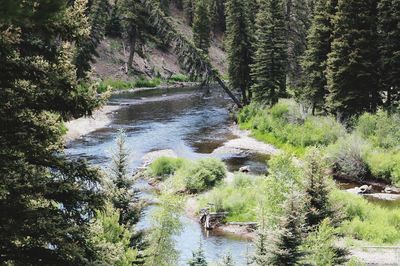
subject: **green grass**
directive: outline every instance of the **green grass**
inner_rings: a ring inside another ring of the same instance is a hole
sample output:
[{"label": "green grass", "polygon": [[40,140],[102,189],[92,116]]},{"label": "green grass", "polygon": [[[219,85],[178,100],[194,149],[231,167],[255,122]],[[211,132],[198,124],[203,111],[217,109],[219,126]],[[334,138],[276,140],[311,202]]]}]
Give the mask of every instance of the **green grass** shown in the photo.
[{"label": "green grass", "polygon": [[185,75],[181,74],[173,74],[168,80],[168,82],[186,82],[190,81],[189,77]]},{"label": "green grass", "polygon": [[396,244],[400,242],[400,208],[389,209],[376,205],[357,195],[354,195],[347,192],[337,190],[332,192],[332,201],[343,205],[343,210],[347,218],[341,227],[341,231],[346,235],[359,240],[363,240],[378,244]]},{"label": "green grass", "polygon": [[185,162],[185,160],[181,158],[160,157],[150,164],[147,175],[148,174],[152,176],[162,178],[173,174],[180,168],[182,167]]}]

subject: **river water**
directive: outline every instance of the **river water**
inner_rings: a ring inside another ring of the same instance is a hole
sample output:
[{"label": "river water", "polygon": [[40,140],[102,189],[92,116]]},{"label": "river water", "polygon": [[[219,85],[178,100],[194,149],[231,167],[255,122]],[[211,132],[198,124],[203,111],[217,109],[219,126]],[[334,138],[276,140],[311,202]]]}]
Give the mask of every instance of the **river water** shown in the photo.
[{"label": "river water", "polygon": [[[231,121],[227,107],[231,104],[230,100],[221,92],[214,88],[211,93],[204,90],[180,89],[179,94],[167,90],[145,91],[138,93],[123,93],[113,96],[110,100],[110,104],[121,105],[125,106],[113,115],[113,121],[107,128],[102,128],[68,144],[66,153],[73,157],[83,157],[93,164],[107,167],[110,161],[110,155],[118,129],[125,129],[127,136],[127,145],[131,154],[131,164],[132,169],[142,164],[142,156],[151,151],[169,149],[173,150],[178,156],[193,159],[209,156],[212,151],[220,146],[225,142],[235,137],[230,131]],[[229,251],[238,265],[245,265],[246,255],[253,249],[247,240],[227,235],[218,235],[204,231],[198,223],[186,217],[182,217],[183,229],[182,233],[176,237],[176,247],[180,252],[180,265],[186,265],[187,260],[191,258],[192,251],[196,250],[201,240],[208,262],[216,261]],[[265,158],[252,155],[234,155],[223,157],[230,170],[236,170],[243,165],[250,165],[255,172],[266,172]],[[149,226],[151,207],[146,210],[142,221],[138,226],[143,229]]]}]

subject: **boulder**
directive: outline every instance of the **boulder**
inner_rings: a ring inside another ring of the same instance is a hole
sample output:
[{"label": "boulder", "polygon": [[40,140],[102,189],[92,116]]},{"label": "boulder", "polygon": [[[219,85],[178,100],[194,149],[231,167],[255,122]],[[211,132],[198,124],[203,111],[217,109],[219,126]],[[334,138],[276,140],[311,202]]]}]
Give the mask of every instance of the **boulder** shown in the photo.
[{"label": "boulder", "polygon": [[239,168],[239,172],[248,173],[250,172],[250,167],[248,166],[243,166]]},{"label": "boulder", "polygon": [[364,194],[371,193],[372,191],[372,186],[364,185],[363,185],[359,188],[359,192],[357,193]]}]

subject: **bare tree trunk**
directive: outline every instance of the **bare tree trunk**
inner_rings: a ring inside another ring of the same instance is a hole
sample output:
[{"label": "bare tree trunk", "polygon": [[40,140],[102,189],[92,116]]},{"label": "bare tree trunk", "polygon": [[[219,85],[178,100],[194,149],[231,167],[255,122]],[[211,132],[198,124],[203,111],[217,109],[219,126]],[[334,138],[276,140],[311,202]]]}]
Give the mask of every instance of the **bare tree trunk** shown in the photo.
[{"label": "bare tree trunk", "polygon": [[128,64],[128,68],[131,69],[132,67],[135,50],[136,47],[137,33],[136,27],[132,27],[131,32],[129,35],[130,53],[129,52]]}]

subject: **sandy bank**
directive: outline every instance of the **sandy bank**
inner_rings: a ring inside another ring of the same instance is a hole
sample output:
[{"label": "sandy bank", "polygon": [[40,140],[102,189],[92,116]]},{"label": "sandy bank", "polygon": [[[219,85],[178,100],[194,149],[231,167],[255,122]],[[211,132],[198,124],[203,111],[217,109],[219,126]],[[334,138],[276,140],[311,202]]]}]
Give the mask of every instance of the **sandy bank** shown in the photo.
[{"label": "sandy bank", "polygon": [[250,136],[250,131],[240,130],[236,125],[231,128],[232,133],[238,138],[227,141],[223,146],[222,146],[214,150],[212,154],[214,155],[229,154],[235,154],[244,152],[248,152],[272,155],[279,154],[280,150],[271,145],[257,140]]},{"label": "sandy bank", "polygon": [[81,137],[100,128],[106,127],[107,125],[111,123],[112,119],[112,113],[117,111],[119,109],[123,106],[113,106],[107,105],[95,111],[91,117],[84,117],[70,121],[65,124],[68,130],[64,138],[67,142]]}]

